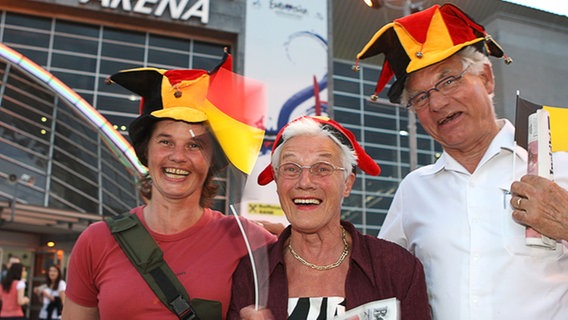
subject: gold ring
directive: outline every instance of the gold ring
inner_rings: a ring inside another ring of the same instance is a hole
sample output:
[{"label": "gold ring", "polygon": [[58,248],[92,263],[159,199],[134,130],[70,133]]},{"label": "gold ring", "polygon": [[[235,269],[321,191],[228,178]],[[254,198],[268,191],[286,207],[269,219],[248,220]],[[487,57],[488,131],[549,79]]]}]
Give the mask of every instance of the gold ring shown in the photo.
[{"label": "gold ring", "polygon": [[517,201],[517,208],[520,208],[521,204],[521,202],[522,198],[520,196]]}]

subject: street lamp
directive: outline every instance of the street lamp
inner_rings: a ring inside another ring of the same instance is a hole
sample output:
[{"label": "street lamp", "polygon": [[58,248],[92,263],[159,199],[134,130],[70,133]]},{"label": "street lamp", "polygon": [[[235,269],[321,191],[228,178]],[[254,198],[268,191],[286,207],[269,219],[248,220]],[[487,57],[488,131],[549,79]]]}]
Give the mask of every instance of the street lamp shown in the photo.
[{"label": "street lamp", "polygon": [[363,0],[364,3],[371,8],[378,9],[383,6],[383,1],[381,0]]},{"label": "street lamp", "polygon": [[425,4],[429,0],[421,0],[417,1],[407,0],[362,0],[366,5],[371,8],[378,9],[384,6],[391,9],[402,10],[405,16],[412,13],[422,10]]},{"label": "street lamp", "polygon": [[10,222],[14,222],[15,216],[15,212],[17,200],[17,193],[18,185],[20,181],[26,183],[32,186],[35,182],[35,177],[31,176],[30,175],[25,173],[20,176],[20,178],[19,179],[17,175],[13,173],[8,175],[8,182],[10,185],[14,185],[14,190],[10,206],[11,214],[11,218]]}]

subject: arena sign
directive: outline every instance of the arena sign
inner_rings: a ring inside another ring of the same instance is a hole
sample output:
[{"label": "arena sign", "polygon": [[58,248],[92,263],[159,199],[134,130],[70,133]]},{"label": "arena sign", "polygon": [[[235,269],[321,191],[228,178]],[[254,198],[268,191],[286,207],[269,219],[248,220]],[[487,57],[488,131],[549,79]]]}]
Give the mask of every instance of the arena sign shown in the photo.
[{"label": "arena sign", "polygon": [[79,4],[86,4],[90,2],[100,2],[101,7],[106,8],[122,10],[128,12],[133,12],[141,14],[150,15],[161,17],[167,10],[171,18],[175,20],[188,20],[191,18],[200,18],[202,24],[207,24],[209,20],[209,8],[210,0],[124,0],[97,0],[93,1],[89,0],[79,0]]}]

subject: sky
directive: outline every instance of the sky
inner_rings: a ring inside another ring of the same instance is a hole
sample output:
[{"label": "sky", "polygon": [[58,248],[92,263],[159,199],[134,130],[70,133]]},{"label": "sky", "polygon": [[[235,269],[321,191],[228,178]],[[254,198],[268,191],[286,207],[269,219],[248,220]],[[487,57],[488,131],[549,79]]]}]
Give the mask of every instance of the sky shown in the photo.
[{"label": "sky", "polygon": [[513,3],[542,10],[564,16],[568,16],[568,1],[564,0],[502,0],[504,1]]}]

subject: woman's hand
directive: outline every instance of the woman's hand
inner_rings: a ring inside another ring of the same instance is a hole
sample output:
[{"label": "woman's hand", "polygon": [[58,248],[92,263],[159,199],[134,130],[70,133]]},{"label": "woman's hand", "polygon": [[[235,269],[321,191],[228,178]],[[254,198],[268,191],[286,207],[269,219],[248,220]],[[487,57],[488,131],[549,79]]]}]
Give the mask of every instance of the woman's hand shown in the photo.
[{"label": "woman's hand", "polygon": [[261,309],[257,310],[251,305],[240,310],[240,315],[241,319],[246,320],[273,320],[275,319],[270,310],[268,309]]},{"label": "woman's hand", "polygon": [[263,220],[254,220],[254,222],[265,229],[272,234],[278,236],[285,228],[285,226],[281,223],[275,223]]},{"label": "woman's hand", "polygon": [[46,288],[43,292],[43,295],[49,299],[50,301],[54,301],[54,296],[49,293],[49,289]]},{"label": "woman's hand", "polygon": [[27,305],[31,302],[30,301],[29,297],[25,296],[24,295],[22,291],[21,295],[18,291],[17,303],[21,306]]}]

